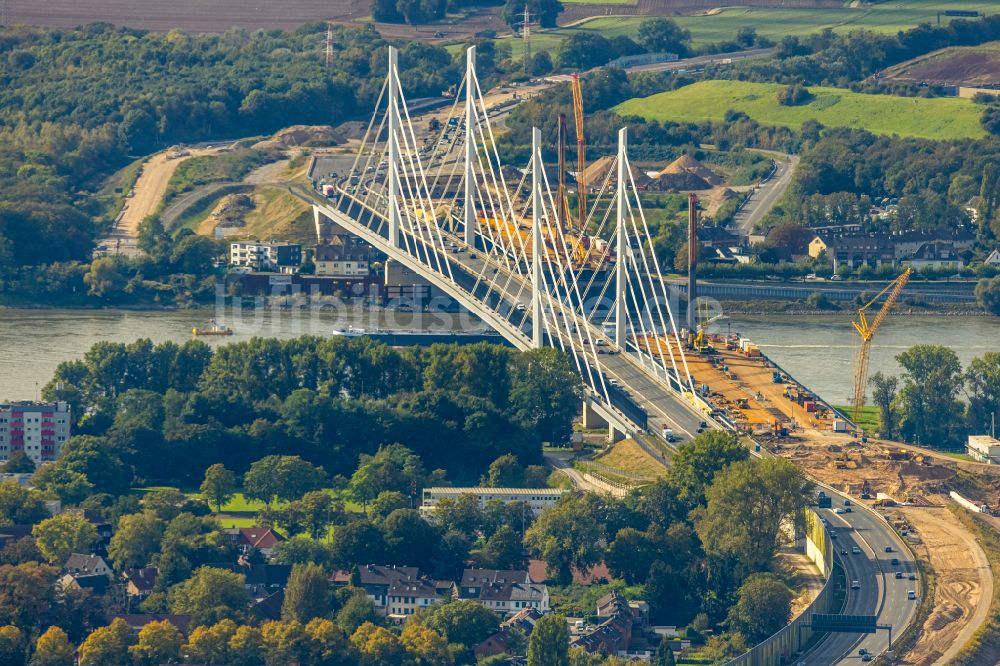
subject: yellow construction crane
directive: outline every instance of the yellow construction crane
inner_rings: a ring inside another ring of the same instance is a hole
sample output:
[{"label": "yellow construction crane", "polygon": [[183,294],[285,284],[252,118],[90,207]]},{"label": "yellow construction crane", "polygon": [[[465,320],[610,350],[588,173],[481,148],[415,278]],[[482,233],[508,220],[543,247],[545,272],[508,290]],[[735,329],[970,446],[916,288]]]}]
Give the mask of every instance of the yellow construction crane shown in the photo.
[{"label": "yellow construction crane", "polygon": [[578,164],[577,181],[579,216],[579,225],[581,232],[585,232],[587,219],[586,193],[587,187],[585,170],[586,166],[585,150],[584,117],[581,83],[578,74],[573,74],[571,80],[571,87],[573,99],[575,123],[576,127]]},{"label": "yellow construction crane", "polygon": [[[855,368],[853,403],[853,418],[856,424],[861,416],[862,409],[864,405],[871,342],[875,334],[910,278],[913,269],[907,268],[900,276],[890,283],[870,301],[858,309],[858,320],[852,323],[862,338]],[[866,316],[866,311],[888,292],[886,299],[870,324]]]}]

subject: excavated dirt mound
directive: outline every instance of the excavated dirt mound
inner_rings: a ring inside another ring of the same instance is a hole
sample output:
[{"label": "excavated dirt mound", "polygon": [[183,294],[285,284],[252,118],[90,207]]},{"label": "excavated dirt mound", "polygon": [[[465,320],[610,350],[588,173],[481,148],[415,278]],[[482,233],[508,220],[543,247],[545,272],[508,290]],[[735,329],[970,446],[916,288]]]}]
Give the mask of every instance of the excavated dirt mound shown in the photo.
[{"label": "excavated dirt mound", "polygon": [[660,172],[659,177],[688,174],[696,177],[704,181],[713,186],[717,186],[723,182],[723,178],[696,159],[686,154],[677,159]]}]

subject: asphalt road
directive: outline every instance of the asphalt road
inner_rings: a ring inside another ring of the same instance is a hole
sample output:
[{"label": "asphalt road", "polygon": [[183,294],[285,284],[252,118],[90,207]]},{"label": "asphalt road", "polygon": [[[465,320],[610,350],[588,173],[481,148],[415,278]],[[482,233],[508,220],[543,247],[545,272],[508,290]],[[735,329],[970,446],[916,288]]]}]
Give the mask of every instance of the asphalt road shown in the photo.
[{"label": "asphalt road", "polygon": [[691,69],[696,69],[712,65],[727,65],[742,60],[769,56],[775,52],[776,48],[766,48],[764,49],[753,49],[729,53],[701,56],[669,62],[635,66],[625,69],[629,72],[685,71]]},{"label": "asphalt road", "polygon": [[733,218],[732,225],[736,226],[741,236],[748,236],[756,226],[773,207],[791,184],[792,177],[800,161],[800,156],[769,152],[766,153],[773,157],[775,166],[775,171],[770,177],[753,191],[750,198],[740,209]]},{"label": "asphalt road", "polygon": [[[837,535],[833,540],[836,560],[840,565],[846,579],[847,591],[843,614],[878,615],[878,625],[892,625],[894,641],[915,615],[922,590],[916,565],[899,538],[881,519],[852,499],[854,504],[852,513],[835,514],[835,508],[843,508],[845,496],[839,493],[834,495],[834,509],[818,509],[819,515],[828,521],[831,532]],[[888,649],[889,632],[880,630],[875,634],[854,634],[840,633],[830,634],[798,662],[811,666],[828,666],[858,664],[863,663],[858,651],[863,648],[876,655]],[[918,600],[909,600],[906,594],[911,590],[917,593]],[[850,589],[851,581],[858,581],[859,589]],[[896,571],[904,573],[902,580],[895,577]],[[918,580],[908,580],[911,573],[917,575]],[[861,552],[855,555],[851,548],[856,546]],[[899,565],[890,564],[893,558],[898,558]],[[893,552],[885,552],[886,547],[890,547]]]}]

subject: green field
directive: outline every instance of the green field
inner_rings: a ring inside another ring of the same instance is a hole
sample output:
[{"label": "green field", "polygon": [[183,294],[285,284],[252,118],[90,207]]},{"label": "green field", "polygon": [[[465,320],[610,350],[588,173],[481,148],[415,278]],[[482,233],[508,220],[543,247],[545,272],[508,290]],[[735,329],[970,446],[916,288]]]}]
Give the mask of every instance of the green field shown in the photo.
[{"label": "green field", "polygon": [[777,93],[783,86],[778,84],[713,80],[700,82],[672,91],[626,101],[614,109],[621,115],[637,115],[649,120],[688,122],[723,119],[727,110],[741,111],[762,124],[799,128],[805,120],[814,119],[826,126],[861,128],[879,134],[940,139],[954,139],[984,136],[985,131],[980,124],[981,108],[967,99],[953,98],[935,98],[931,99],[861,94],[838,88],[810,87],[814,100],[802,106],[780,106],[777,101]]},{"label": "green field", "polygon": [[[989,14],[1000,13],[1000,3],[980,0],[896,0],[861,8],[811,9],[728,7],[711,14],[672,17],[680,26],[691,31],[693,47],[733,39],[741,26],[754,27],[760,35],[776,41],[787,35],[805,36],[829,27],[836,32],[848,32],[854,29],[866,29],[883,33],[892,33],[914,27],[925,22],[936,24],[938,12],[946,10],[974,10]],[[547,50],[555,54],[563,40],[574,32],[597,32],[608,38],[620,35],[636,36],[639,24],[647,17],[623,16],[594,18],[570,26],[532,33],[532,48],[534,52]],[[520,38],[507,37],[515,58],[522,57],[523,43]],[[953,19],[941,16],[942,23]]]}]

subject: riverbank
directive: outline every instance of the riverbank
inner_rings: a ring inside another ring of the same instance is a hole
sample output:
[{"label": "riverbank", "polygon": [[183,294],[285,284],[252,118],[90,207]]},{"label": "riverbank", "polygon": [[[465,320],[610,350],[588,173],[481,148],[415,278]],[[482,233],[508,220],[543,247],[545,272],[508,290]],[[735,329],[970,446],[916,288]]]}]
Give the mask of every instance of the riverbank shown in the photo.
[{"label": "riverbank", "polygon": [[[800,301],[734,301],[722,300],[718,302],[726,314],[735,314],[752,316],[779,315],[842,316],[848,314],[853,315],[859,306],[855,303],[829,304],[821,307]],[[944,317],[956,316],[971,317],[994,317],[979,307],[966,304],[947,304],[946,303],[922,306],[898,305],[889,312],[889,316],[921,316]]]}]

